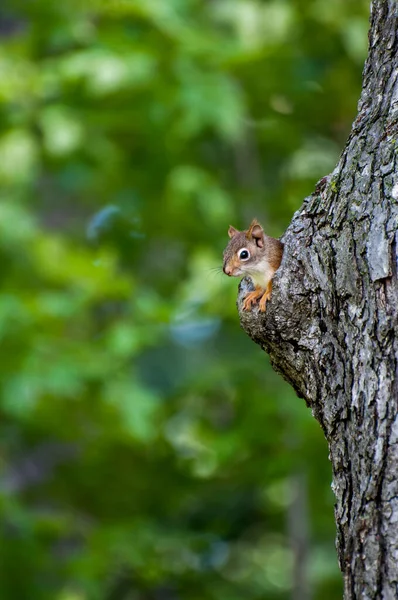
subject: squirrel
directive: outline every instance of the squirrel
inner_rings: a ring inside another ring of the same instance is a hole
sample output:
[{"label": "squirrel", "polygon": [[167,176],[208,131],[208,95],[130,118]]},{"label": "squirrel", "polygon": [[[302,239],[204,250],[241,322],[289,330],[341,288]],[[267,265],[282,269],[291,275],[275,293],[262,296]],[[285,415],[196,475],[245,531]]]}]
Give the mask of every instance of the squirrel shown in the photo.
[{"label": "squirrel", "polygon": [[248,311],[257,300],[259,300],[259,311],[265,312],[267,301],[270,297],[272,289],[272,278],[282,262],[283,244],[277,239],[267,236],[258,221],[254,219],[247,230],[241,232],[230,225],[228,232],[230,240],[223,253],[223,271],[226,275],[239,277],[250,276],[255,286],[255,290],[249,293],[245,298],[243,304],[243,310]]}]

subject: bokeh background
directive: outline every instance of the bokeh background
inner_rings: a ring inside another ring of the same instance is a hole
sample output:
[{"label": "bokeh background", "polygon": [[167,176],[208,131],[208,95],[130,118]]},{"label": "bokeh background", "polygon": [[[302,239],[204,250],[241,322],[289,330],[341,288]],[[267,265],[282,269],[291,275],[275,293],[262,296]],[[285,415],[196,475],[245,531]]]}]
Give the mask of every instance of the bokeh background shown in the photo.
[{"label": "bokeh background", "polygon": [[4,600],[334,600],[342,595],[335,551],[331,471],[321,430],[304,404],[270,367],[266,355],[240,331],[235,302],[238,281],[218,273],[229,224],[243,229],[255,215],[271,235],[279,236],[319,178],[333,170],[355,115],[367,42],[368,0],[3,0],[0,18],[0,390],[0,598]]}]

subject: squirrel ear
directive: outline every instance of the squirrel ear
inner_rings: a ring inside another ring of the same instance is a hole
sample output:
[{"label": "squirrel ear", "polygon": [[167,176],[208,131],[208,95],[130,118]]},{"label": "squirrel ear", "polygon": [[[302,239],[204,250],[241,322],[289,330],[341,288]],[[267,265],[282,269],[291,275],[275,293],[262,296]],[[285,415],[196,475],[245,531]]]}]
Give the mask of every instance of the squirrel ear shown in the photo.
[{"label": "squirrel ear", "polygon": [[264,246],[264,232],[262,227],[255,218],[251,224],[248,230],[247,231],[246,237],[249,239],[253,238],[257,246],[261,248]]},{"label": "squirrel ear", "polygon": [[237,234],[238,232],[239,231],[232,226],[230,226],[228,230],[228,234],[230,238],[231,238]]}]

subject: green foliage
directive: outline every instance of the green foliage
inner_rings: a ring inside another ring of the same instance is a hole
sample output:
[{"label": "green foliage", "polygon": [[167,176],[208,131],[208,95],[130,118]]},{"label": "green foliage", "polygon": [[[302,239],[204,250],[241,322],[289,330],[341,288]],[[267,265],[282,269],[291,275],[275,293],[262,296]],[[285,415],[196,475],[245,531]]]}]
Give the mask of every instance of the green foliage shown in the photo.
[{"label": "green foliage", "polygon": [[310,578],[314,599],[337,598],[341,590],[333,544],[334,530],[327,449],[321,433],[302,401],[272,372],[263,353],[241,333],[235,309],[236,283],[211,270],[220,265],[228,224],[243,227],[256,215],[270,234],[279,235],[317,180],[333,169],[355,113],[366,46],[367,3],[342,0],[261,1],[257,0],[102,0],[57,2],[14,0],[3,6],[0,24],[0,265],[0,392],[1,428],[0,497],[0,598],[68,600],[179,599],[196,600],[290,598],[295,554],[287,522],[295,509],[294,477],[304,473],[310,513]]}]

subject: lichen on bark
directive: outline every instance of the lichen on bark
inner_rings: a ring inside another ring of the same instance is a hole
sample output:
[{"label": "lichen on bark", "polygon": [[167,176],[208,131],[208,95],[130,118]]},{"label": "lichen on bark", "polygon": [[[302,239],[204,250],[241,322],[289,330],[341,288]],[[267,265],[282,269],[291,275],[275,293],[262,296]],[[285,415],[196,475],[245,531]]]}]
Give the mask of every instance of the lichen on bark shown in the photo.
[{"label": "lichen on bark", "polygon": [[398,292],[397,269],[398,185],[397,158],[398,112],[398,3],[388,0],[373,0],[371,8],[369,46],[357,116],[345,148],[333,173],[323,178],[295,215],[283,238],[285,246],[282,264],[274,279],[273,292],[264,315],[254,308],[251,312],[242,311],[242,301],[251,284],[249,280],[242,280],[238,298],[238,307],[242,326],[251,338],[269,353],[273,367],[283,375],[310,407],[322,427],[328,442],[333,471],[333,487],[336,498],[337,547],[340,566],[344,575],[345,599],[398,599],[398,403],[397,384],[398,370]]}]

